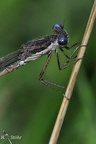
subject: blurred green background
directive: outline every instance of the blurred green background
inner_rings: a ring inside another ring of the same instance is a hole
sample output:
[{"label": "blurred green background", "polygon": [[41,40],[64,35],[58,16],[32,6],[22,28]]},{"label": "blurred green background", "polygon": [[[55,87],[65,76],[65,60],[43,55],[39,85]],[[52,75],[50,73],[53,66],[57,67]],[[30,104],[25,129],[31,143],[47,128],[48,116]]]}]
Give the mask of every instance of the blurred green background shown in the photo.
[{"label": "blurred green background", "polygon": [[[4,129],[10,135],[18,135],[23,137],[19,140],[12,140],[13,144],[17,143],[20,144],[47,144],[50,138],[51,133],[59,110],[63,97],[60,93],[53,90],[41,84],[38,79],[39,74],[46,60],[47,56],[45,56],[35,61],[33,61],[28,64],[9,74],[0,77],[0,137],[3,133],[2,132]],[[87,21],[93,4],[94,0],[82,0],[78,1],[74,0],[34,0],[0,0],[0,57],[1,57],[16,50],[24,43],[32,39],[39,38],[48,35],[53,34],[52,27],[55,23],[59,23],[64,24],[64,27],[69,34],[70,38],[69,46],[77,42],[80,42],[84,33]],[[92,32],[88,45],[85,57],[82,64],[74,90],[66,115],[65,120],[62,127],[58,141],[58,144],[84,144],[96,144],[96,21]],[[73,67],[71,67],[63,71],[59,71],[57,65],[56,57],[53,51],[53,56],[46,73],[46,77],[50,80],[65,86],[67,85]],[[7,144],[10,142],[7,141],[3,143]],[[60,52],[60,56],[63,57],[63,56]],[[64,58],[61,59],[64,60]]]}]

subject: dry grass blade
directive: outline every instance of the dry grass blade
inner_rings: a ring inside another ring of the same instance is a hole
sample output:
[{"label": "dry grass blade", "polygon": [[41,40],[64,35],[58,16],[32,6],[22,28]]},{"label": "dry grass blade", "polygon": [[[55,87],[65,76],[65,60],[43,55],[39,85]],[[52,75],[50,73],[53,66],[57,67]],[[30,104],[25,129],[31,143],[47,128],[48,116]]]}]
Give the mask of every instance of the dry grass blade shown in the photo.
[{"label": "dry grass blade", "polygon": [[80,59],[76,64],[75,65],[73,69],[73,73],[72,71],[71,77],[69,81],[69,83],[67,87],[66,91],[64,95],[64,99],[63,99],[59,113],[54,127],[49,143],[50,144],[56,144],[57,142],[57,141],[60,131],[62,124],[63,123],[67,108],[69,103],[69,99],[71,98],[72,93],[75,83],[77,77],[82,61],[82,59],[79,58],[85,57],[84,56],[84,55],[86,48],[85,46],[87,46],[88,42],[93,26],[96,16],[96,0],[95,0],[92,8],[88,22],[86,28],[82,41],[81,48],[78,55],[77,59],[79,59]]}]

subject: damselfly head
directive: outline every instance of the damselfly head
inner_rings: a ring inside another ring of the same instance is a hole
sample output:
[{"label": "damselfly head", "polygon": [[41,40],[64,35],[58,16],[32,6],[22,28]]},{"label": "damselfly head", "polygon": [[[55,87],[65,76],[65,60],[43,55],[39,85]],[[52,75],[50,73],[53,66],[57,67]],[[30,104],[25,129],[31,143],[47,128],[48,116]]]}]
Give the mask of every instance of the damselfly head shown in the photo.
[{"label": "damselfly head", "polygon": [[63,30],[63,26],[60,24],[55,24],[53,27],[54,34],[55,32],[57,34],[62,32]]},{"label": "damselfly head", "polygon": [[58,43],[59,47],[63,47],[62,48],[66,46],[69,40],[67,32],[64,30],[63,31],[63,26],[60,24],[55,24],[53,27],[54,33],[57,34],[58,38]]}]

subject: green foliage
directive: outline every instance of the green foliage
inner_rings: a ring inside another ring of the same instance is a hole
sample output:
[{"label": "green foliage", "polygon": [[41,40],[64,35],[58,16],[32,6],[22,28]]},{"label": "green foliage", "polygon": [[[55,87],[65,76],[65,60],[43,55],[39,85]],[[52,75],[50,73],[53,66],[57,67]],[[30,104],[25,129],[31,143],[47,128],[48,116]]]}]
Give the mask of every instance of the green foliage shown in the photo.
[{"label": "green foliage", "polygon": [[[63,98],[61,94],[41,84],[38,79],[39,74],[45,62],[47,57],[45,56],[35,61],[31,62],[25,66],[15,71],[0,78],[0,132],[1,136],[4,129],[10,135],[19,135],[23,137],[19,140],[12,140],[13,143],[28,144],[43,144],[48,143],[59,109]],[[77,42],[80,42],[84,33],[87,21],[92,7],[93,1],[84,0],[78,1],[74,0],[70,1],[64,0],[54,0],[50,1],[46,0],[10,0],[6,1],[2,0],[0,2],[0,57],[18,49],[23,43],[32,39],[43,37],[43,36],[52,34],[52,26],[56,23],[64,23],[64,27],[69,34],[70,38],[69,46]],[[96,59],[95,61],[96,53],[95,43],[96,31],[95,26],[94,28],[89,41],[85,57],[82,64],[75,87],[72,98],[70,102],[69,106],[63,126],[58,140],[58,144],[81,144],[85,143],[90,144],[96,144],[96,110],[95,112],[96,105],[95,103],[96,99],[95,95],[96,91]],[[69,68],[62,72],[58,70],[57,65],[56,57],[53,53],[52,61],[50,62],[46,76],[48,79],[66,86],[68,82],[72,68]],[[60,54],[61,58],[64,55]]]}]

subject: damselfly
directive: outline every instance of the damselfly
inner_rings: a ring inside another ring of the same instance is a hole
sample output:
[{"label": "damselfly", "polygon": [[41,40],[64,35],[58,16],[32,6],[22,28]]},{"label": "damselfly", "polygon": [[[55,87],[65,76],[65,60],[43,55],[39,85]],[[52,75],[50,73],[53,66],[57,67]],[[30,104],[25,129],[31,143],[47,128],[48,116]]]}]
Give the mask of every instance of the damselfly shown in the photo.
[{"label": "damselfly", "polygon": [[[17,68],[26,64],[32,60],[38,59],[44,55],[48,55],[48,57],[44,66],[39,76],[39,80],[44,84],[50,87],[53,87],[49,85],[52,84],[58,86],[60,86],[48,81],[44,78],[44,74],[47,67],[50,61],[52,55],[52,51],[55,50],[56,53],[58,66],[60,70],[64,69],[70,65],[70,62],[73,62],[76,57],[75,54],[76,51],[78,50],[79,46],[76,47],[73,52],[70,56],[64,51],[64,49],[69,50],[75,46],[77,45],[77,43],[73,45],[70,47],[67,46],[69,39],[67,32],[64,29],[63,31],[63,26],[59,24],[55,24],[53,27],[54,34],[49,36],[44,37],[40,39],[36,39],[28,42],[22,45],[20,49],[6,56],[1,58],[0,61],[0,76],[1,76],[10,72],[17,69]],[[58,47],[64,55],[68,60],[65,63],[61,64],[58,52]]]}]

